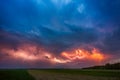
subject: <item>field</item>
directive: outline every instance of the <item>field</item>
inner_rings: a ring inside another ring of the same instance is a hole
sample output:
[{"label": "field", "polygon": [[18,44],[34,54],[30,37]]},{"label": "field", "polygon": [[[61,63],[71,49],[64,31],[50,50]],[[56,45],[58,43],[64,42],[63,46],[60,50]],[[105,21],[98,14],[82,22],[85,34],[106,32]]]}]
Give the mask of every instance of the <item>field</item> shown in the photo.
[{"label": "field", "polygon": [[88,69],[90,70],[73,69],[41,69],[37,70],[37,69],[35,70],[0,70],[0,80],[120,80],[120,70],[92,70]]},{"label": "field", "polygon": [[48,70],[29,70],[29,73],[35,77],[36,79],[37,80],[120,80],[120,71],[114,70],[86,70],[72,69],[50,69]]},{"label": "field", "polygon": [[35,80],[28,72],[27,70],[0,70],[0,80]]}]

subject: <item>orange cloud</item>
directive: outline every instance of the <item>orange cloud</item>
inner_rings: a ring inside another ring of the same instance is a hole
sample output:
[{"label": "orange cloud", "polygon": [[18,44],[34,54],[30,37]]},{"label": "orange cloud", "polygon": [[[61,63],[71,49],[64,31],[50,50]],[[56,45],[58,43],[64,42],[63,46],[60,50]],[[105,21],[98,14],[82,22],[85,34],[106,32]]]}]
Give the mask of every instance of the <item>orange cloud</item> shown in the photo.
[{"label": "orange cloud", "polygon": [[92,51],[88,51],[83,49],[77,49],[71,52],[64,52],[61,54],[63,57],[72,61],[77,60],[84,60],[82,59],[97,61],[95,62],[100,62],[104,60],[105,60],[106,56],[98,50],[94,48]]},{"label": "orange cloud", "polygon": [[1,51],[5,53],[6,53],[15,59],[17,59],[27,61],[46,61],[52,63],[50,64],[55,64],[59,63],[63,64],[73,62],[76,60],[79,61],[83,60],[90,61],[101,62],[105,60],[106,59],[106,55],[100,52],[98,49],[94,48],[94,49],[90,51],[83,49],[77,49],[70,51],[65,51],[60,54],[61,55],[56,56],[55,54],[47,52],[48,51],[42,50],[40,47],[39,50],[36,46],[32,45],[24,45],[19,48],[20,49],[15,50],[5,49]]}]

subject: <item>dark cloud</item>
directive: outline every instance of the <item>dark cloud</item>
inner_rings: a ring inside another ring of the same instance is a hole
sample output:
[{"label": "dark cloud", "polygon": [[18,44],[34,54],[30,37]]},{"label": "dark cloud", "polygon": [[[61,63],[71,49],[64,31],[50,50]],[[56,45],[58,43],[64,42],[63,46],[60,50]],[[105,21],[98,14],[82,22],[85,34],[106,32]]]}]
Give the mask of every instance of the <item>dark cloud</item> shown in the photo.
[{"label": "dark cloud", "polygon": [[100,47],[103,51],[110,54],[115,54],[113,55],[118,54],[120,53],[120,35],[119,37],[120,33],[120,28],[118,28],[118,29],[114,31],[111,35],[106,36],[103,42],[104,45]]}]

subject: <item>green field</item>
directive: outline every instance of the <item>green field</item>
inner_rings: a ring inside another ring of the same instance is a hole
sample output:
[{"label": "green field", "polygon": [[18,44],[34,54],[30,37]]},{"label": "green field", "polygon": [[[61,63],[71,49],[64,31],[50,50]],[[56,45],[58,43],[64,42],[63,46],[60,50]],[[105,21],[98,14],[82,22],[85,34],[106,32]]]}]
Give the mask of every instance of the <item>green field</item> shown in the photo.
[{"label": "green field", "polygon": [[73,69],[49,69],[47,70],[29,70],[29,73],[35,77],[36,79],[37,80],[120,80],[120,71],[118,70],[87,70]]},{"label": "green field", "polygon": [[95,69],[91,70],[93,69],[89,70],[75,69],[47,69],[43,70],[31,70],[31,71],[36,72],[40,73],[38,72],[49,73],[53,73],[66,74],[79,75],[83,75],[96,76],[100,76],[104,77],[102,76],[109,77],[120,77],[120,70],[93,70]]},{"label": "green field", "polygon": [[88,69],[90,70],[73,69],[37,69],[35,70],[0,70],[0,80],[120,80],[120,70],[92,70]]},{"label": "green field", "polygon": [[0,70],[0,80],[35,80],[28,72],[27,70]]}]

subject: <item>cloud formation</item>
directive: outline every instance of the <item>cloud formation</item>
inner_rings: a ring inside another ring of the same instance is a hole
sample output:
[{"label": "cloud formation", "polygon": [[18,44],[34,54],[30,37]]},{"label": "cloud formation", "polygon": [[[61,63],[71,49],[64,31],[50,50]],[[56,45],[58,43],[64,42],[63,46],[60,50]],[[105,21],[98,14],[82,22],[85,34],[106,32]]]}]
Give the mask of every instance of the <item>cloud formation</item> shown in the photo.
[{"label": "cloud formation", "polygon": [[[42,55],[42,52],[39,52],[39,48],[40,49],[57,57],[60,57],[61,53],[65,51],[70,51],[74,49],[78,49],[78,48],[86,50],[90,52],[95,48],[99,50],[101,52],[106,55],[111,55],[116,56],[113,58],[119,58],[118,56],[120,52],[120,20],[120,1],[118,0],[112,1],[114,0],[105,0],[107,1],[101,0],[69,0],[11,0],[13,1],[5,0],[1,0],[0,3],[0,56],[7,61],[12,61],[11,57],[9,57],[9,52],[6,52],[10,50],[14,51],[11,54],[22,49],[23,50],[27,51],[27,54],[38,56],[38,55]],[[66,66],[64,66],[61,64],[57,64],[52,67],[79,67],[89,64],[89,65],[92,63],[86,61],[86,63],[82,64],[73,65],[66,64]],[[9,64],[3,62],[6,62],[3,60],[4,61],[0,61],[0,64],[4,67],[9,67]],[[48,62],[42,60],[41,64],[45,65],[46,66]],[[35,66],[33,67],[40,67],[40,65],[35,65],[39,63],[36,61],[37,62],[33,62]],[[31,48],[29,52],[29,48],[30,47],[35,47],[34,53],[31,50]],[[27,50],[24,49],[24,45],[29,45]],[[24,63],[18,61],[21,64],[26,67],[28,65],[22,64]],[[17,59],[16,62],[9,62],[12,63],[17,63]],[[21,65],[15,64],[19,67]],[[80,61],[75,61],[78,62]]]}]

